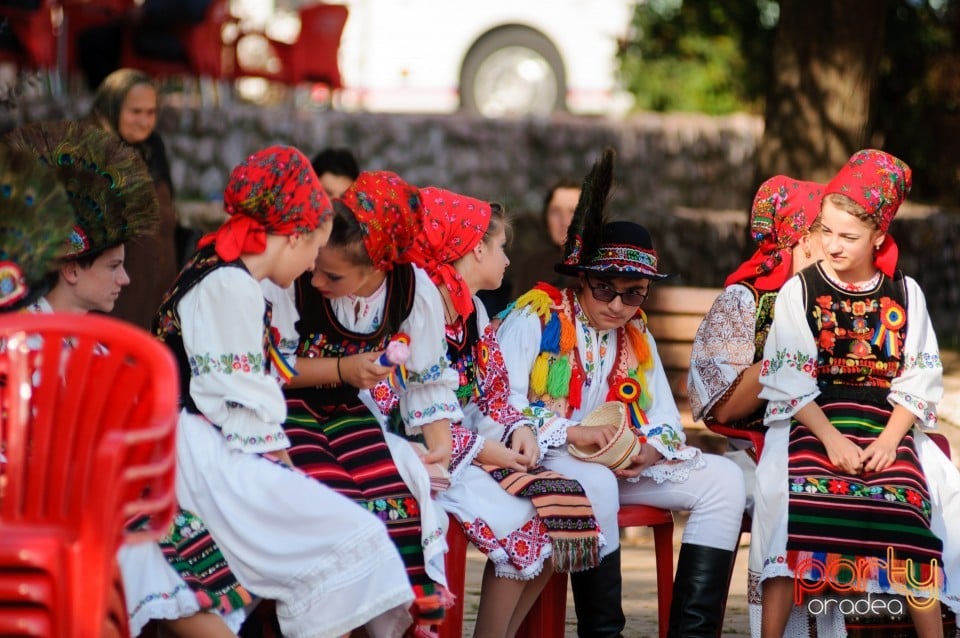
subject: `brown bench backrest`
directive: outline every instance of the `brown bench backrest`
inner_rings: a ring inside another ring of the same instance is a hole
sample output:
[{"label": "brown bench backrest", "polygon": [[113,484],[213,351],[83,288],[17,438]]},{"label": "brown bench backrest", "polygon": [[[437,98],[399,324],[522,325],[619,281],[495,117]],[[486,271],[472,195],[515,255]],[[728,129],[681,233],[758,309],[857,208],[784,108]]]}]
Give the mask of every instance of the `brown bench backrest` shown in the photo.
[{"label": "brown bench backrest", "polygon": [[657,347],[670,383],[673,394],[686,426],[691,425],[687,393],[687,378],[693,341],[700,323],[722,289],[661,285],[652,286],[650,295],[643,307],[647,315],[649,328],[657,343]]}]

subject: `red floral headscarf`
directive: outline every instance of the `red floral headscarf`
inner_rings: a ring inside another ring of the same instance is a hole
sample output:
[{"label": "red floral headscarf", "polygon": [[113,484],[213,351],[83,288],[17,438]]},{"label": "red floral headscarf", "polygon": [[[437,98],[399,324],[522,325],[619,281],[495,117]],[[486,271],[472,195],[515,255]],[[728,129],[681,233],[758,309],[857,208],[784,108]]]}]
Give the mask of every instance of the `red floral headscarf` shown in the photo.
[{"label": "red floral headscarf", "polygon": [[[864,208],[874,220],[881,232],[886,233],[897,211],[909,193],[912,185],[912,171],[903,161],[883,151],[867,149],[856,152],[825,187],[824,196],[835,194],[845,195]],[[874,265],[888,276],[894,275],[898,258],[898,249],[891,236],[887,234],[874,259]]]},{"label": "red floral headscarf", "polygon": [[229,218],[218,230],[203,237],[198,244],[199,248],[214,242],[218,256],[227,261],[234,261],[245,253],[259,254],[266,250],[266,234],[285,235],[311,232],[325,219],[332,214],[332,206],[307,157],[295,148],[287,146],[272,146],[253,154],[233,169],[224,193],[224,206]]},{"label": "red floral headscarf", "polygon": [[757,251],[724,281],[727,286],[742,282],[750,283],[760,291],[777,291],[792,274],[792,250],[817,217],[821,205],[823,186],[817,183],[794,180],[781,174],[765,181],[756,192],[751,212],[751,233],[758,246]]},{"label": "red floral headscarf", "polygon": [[394,173],[387,171],[367,171],[361,173],[351,186],[338,199],[352,211],[362,229],[364,245],[371,261],[376,269],[386,271],[392,269],[394,264],[410,261],[405,255],[420,230],[421,201],[418,190]]},{"label": "red floral headscarf", "polygon": [[488,229],[491,217],[491,207],[489,203],[439,188],[428,187],[419,190],[423,205],[422,231],[416,238],[410,250],[411,261],[425,270],[436,284],[446,286],[450,294],[455,310],[464,317],[469,316],[473,310],[472,294],[462,277],[452,264],[479,244]]}]

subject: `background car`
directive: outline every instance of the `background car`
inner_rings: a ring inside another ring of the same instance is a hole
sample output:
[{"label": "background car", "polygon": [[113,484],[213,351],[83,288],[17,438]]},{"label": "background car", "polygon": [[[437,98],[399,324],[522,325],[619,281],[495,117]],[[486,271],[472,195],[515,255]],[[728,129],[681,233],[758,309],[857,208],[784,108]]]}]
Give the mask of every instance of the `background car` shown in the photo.
[{"label": "background car", "polygon": [[[625,92],[618,90],[616,75],[616,53],[619,40],[627,34],[634,0],[377,0],[345,0],[349,13],[340,44],[339,58],[343,87],[335,100],[339,108],[350,110],[425,112],[451,112],[459,109],[489,117],[539,115],[565,110],[576,113],[605,114],[625,111],[631,103]],[[271,17],[269,28],[281,28],[277,19]]]}]

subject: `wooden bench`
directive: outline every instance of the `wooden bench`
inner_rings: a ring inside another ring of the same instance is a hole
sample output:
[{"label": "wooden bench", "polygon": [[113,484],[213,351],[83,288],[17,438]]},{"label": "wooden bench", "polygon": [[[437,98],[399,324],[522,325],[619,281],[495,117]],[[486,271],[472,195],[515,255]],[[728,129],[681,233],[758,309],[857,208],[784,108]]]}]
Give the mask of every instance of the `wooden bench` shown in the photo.
[{"label": "wooden bench", "polygon": [[694,422],[690,410],[687,389],[687,380],[693,342],[701,322],[722,289],[663,285],[654,285],[643,307],[647,315],[649,328],[654,338],[681,416],[681,422],[688,436],[688,443],[695,445],[708,444],[711,452],[715,442],[722,438],[709,432],[701,422]]}]

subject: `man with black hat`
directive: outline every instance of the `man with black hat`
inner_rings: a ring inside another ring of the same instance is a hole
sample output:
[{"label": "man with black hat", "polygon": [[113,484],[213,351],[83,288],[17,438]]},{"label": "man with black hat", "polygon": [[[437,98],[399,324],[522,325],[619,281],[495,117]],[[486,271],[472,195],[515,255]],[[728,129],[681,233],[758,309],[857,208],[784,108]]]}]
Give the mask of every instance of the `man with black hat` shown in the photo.
[{"label": "man with black hat", "polygon": [[[619,637],[626,623],[622,610],[617,514],[620,504],[640,504],[691,512],[685,528],[674,585],[669,635],[683,638],[715,636],[720,625],[734,550],[738,539],[745,498],[742,474],[733,462],[686,445],[679,415],[653,337],[649,334],[641,307],[653,282],[669,276],[658,272],[658,257],[646,228],[631,222],[605,222],[604,212],[613,172],[613,150],[607,149],[586,179],[558,272],[579,277],[581,289],[558,289],[543,283],[521,296],[503,321],[498,333],[511,383],[513,404],[540,419],[539,444],[547,450],[543,465],[583,484],[607,542],[599,567],[570,575],[581,637]],[[632,427],[625,430],[640,439],[640,449],[625,469],[611,470],[601,462],[592,463],[568,453],[568,446],[581,457],[591,450],[603,450],[617,434],[618,424],[600,427],[582,427],[581,420],[608,401],[623,402]]]}]

